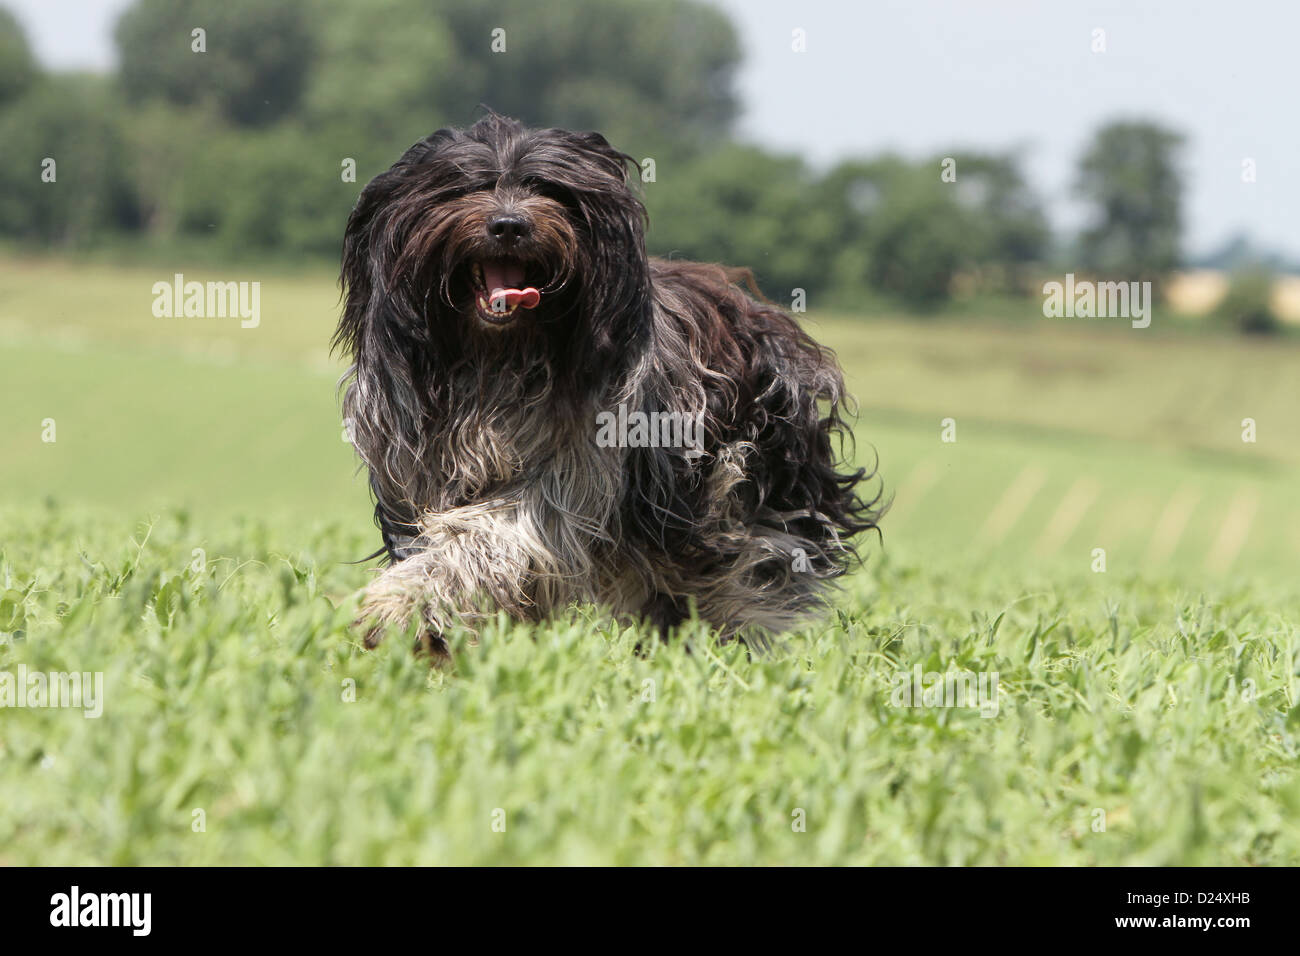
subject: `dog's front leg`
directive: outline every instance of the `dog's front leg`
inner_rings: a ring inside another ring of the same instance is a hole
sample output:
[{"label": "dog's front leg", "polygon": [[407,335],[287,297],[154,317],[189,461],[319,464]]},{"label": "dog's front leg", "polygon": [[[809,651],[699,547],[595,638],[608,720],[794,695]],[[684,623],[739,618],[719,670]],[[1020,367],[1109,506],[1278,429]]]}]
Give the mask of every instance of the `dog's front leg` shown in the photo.
[{"label": "dog's front leg", "polygon": [[533,618],[535,608],[530,594],[536,574],[538,549],[535,538],[521,530],[515,506],[502,505],[458,509],[442,514],[426,516],[414,545],[417,552],[386,569],[365,590],[358,623],[364,630],[366,647],[375,648],[391,628],[407,628],[417,619],[422,625],[417,647],[429,653],[437,664],[449,660],[449,651],[443,634],[455,622],[472,630],[501,609],[519,619]]}]

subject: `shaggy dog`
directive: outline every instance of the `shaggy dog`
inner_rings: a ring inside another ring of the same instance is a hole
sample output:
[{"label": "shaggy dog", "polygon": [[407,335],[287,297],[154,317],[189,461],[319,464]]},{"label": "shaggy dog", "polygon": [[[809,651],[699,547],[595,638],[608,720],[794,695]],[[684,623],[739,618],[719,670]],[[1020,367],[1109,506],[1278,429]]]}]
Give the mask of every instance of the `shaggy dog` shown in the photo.
[{"label": "shaggy dog", "polygon": [[360,620],[372,648],[391,627],[420,627],[417,645],[444,661],[452,623],[474,627],[501,609],[517,619],[539,620],[575,602],[593,602],[622,617],[649,621],[663,634],[695,612],[727,638],[754,640],[789,628],[822,606],[827,584],[857,558],[850,537],[877,525],[879,495],[867,501],[855,491],[867,472],[838,467],[844,380],[835,359],[781,310],[759,297],[748,271],[646,256],[644,208],[627,185],[627,157],[594,133],[531,129],[491,113],[467,130],[442,129],[417,144],[363,190],[347,224],[342,263],[345,307],[334,342],[354,360],[345,382],[344,415],[369,476],[388,565],[365,591]]}]

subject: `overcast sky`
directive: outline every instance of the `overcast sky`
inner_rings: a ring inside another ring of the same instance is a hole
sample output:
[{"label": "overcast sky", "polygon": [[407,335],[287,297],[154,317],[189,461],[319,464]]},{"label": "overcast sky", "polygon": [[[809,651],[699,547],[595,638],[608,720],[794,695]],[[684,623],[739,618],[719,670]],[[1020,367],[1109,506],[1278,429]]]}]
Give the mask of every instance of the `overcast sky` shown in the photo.
[{"label": "overcast sky", "polygon": [[[1186,133],[1187,224],[1190,252],[1201,254],[1238,232],[1300,261],[1300,54],[1300,2],[1281,0],[711,0],[730,12],[741,33],[745,59],[739,85],[744,109],[741,131],[747,138],[798,153],[819,164],[889,148],[914,156],[968,148],[1016,149],[1058,227],[1077,227],[1079,210],[1069,195],[1075,163],[1089,135],[1102,121],[1119,116],[1153,118]],[[51,67],[108,69],[113,64],[112,23],[131,0],[0,0],[19,16],[42,62]],[[1241,182],[1244,158],[1256,161],[1257,183]],[[806,53],[792,51],[792,30],[806,31]],[[1106,53],[1091,52],[1095,29],[1105,30]]]}]

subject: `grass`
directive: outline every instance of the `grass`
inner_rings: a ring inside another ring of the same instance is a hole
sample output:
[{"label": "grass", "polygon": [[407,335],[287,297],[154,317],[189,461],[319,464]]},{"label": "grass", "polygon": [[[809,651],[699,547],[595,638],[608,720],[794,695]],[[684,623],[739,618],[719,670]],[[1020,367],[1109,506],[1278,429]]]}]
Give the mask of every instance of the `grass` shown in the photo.
[{"label": "grass", "polygon": [[[367,569],[346,563],[374,549],[364,487],[339,432],[333,389],[339,370],[325,353],[337,293],[328,274],[263,274],[264,295],[259,329],[151,317],[149,287],[174,271],[0,261],[0,347],[7,369],[0,530],[0,672],[103,672],[103,716],[56,708],[0,709],[0,864],[493,863],[1295,864],[1300,861],[1299,593],[1291,573],[1300,550],[1292,344],[1127,331],[1096,324],[917,323],[824,316],[811,323],[842,355],[862,407],[859,445],[874,445],[896,506],[866,570],[848,578],[836,614],[759,658],[712,643],[703,628],[638,657],[638,635],[584,608],[536,629],[498,622],[450,673],[430,673],[399,640],[365,653],[347,626]],[[899,675],[920,671],[998,674],[998,709],[893,706]],[[1258,420],[1258,442],[1240,442],[1242,417]],[[43,419],[56,419],[57,442],[41,442]],[[945,417],[956,419],[957,442],[940,441]]]}]

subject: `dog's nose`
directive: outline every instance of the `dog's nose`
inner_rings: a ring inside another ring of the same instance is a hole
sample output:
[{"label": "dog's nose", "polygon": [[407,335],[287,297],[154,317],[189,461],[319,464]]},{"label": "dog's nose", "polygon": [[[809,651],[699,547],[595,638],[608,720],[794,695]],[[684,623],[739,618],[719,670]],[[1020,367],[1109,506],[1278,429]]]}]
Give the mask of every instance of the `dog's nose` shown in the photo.
[{"label": "dog's nose", "polygon": [[487,224],[487,230],[490,236],[504,242],[514,242],[526,236],[531,228],[531,224],[526,217],[516,214],[501,214],[491,217]]}]

